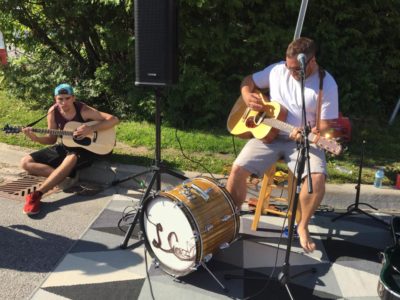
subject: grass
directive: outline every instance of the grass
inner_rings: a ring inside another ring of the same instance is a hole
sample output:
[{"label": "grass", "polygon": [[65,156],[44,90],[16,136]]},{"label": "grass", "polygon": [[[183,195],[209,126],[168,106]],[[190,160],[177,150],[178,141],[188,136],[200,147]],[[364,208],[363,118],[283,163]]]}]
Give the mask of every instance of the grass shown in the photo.
[{"label": "grass", "polygon": [[[400,164],[399,160],[400,146],[397,140],[400,135],[400,121],[398,116],[396,122],[391,126],[379,124],[373,120],[352,120],[353,134],[352,142],[348,146],[348,150],[339,157],[328,156],[328,163],[329,181],[337,183],[353,183],[357,181],[362,141],[366,139],[364,161],[364,166],[362,174],[362,183],[369,184],[373,183],[375,170],[380,166],[385,168],[384,185],[393,185],[397,174],[400,173]],[[246,142],[231,136],[224,128],[207,131],[193,130],[179,130],[166,126],[162,126],[161,135],[161,158],[170,167],[183,170],[227,174],[236,154]],[[128,163],[148,166],[152,165],[155,157],[155,124],[144,122],[132,122],[122,121],[117,128],[117,144],[111,159],[115,162]],[[23,102],[6,95],[4,91],[0,91],[0,127],[6,124],[19,125],[26,125],[44,115],[47,108],[40,110],[32,110]],[[44,147],[27,139],[23,134],[9,135],[2,132],[0,136],[0,142],[36,149]],[[46,121],[42,120],[35,127],[46,128]],[[277,169],[285,169],[286,166],[279,164]]]}]

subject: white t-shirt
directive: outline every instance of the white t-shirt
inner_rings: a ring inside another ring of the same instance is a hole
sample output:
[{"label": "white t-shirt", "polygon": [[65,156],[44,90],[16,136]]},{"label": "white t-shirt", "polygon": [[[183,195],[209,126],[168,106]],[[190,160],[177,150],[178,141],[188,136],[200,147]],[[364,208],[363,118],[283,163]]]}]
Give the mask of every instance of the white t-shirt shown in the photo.
[{"label": "white t-shirt", "polygon": [[[262,89],[269,87],[271,100],[279,103],[289,110],[286,122],[296,127],[303,127],[302,112],[302,105],[301,86],[300,81],[298,81],[291,76],[289,71],[286,67],[284,62],[280,62],[269,66],[263,70],[255,73],[251,76],[257,87]],[[334,79],[326,70],[323,85],[323,93],[321,111],[321,120],[338,118],[338,90],[337,85]],[[310,123],[311,127],[315,127],[317,108],[317,103],[319,88],[319,72],[315,72],[305,79],[304,97],[305,99],[307,124]]]}]

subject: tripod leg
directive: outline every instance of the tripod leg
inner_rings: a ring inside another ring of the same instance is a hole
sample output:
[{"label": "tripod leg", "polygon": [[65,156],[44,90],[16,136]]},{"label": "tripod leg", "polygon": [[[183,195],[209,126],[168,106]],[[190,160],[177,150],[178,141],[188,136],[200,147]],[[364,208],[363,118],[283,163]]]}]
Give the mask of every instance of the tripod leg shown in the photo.
[{"label": "tripod leg", "polygon": [[291,300],[293,300],[294,299],[292,294],[289,288],[288,284],[286,284],[284,285],[286,289]]},{"label": "tripod leg", "polygon": [[344,217],[348,215],[352,215],[353,213],[354,212],[363,214],[370,217],[375,220],[379,222],[387,227],[389,226],[389,224],[382,220],[366,212],[359,208],[353,207],[353,208],[347,211],[347,212],[332,219],[331,222],[333,222],[340,218]]},{"label": "tripod leg", "polygon": [[180,179],[185,180],[189,178],[185,176],[172,170],[170,170],[166,168],[162,170],[164,171],[163,172],[173,176]]},{"label": "tripod leg", "polygon": [[351,208],[351,209],[347,211],[347,212],[340,215],[332,219],[331,222],[334,222],[339,219],[348,215],[350,215],[354,212],[353,211],[357,210],[355,208]]},{"label": "tripod leg", "polygon": [[151,172],[148,170],[137,174],[131,175],[124,178],[118,180],[114,180],[111,184],[113,186],[114,186],[121,183],[129,180],[132,179],[134,180],[141,185],[141,181],[140,183],[136,178],[137,177],[139,177],[145,174]]},{"label": "tripod leg", "polygon": [[360,209],[357,210],[357,211],[367,216],[368,216],[384,225],[387,227],[389,227],[389,224],[382,220],[372,215],[367,213]]},{"label": "tripod leg", "polygon": [[317,269],[315,268],[312,268],[305,270],[296,274],[290,276],[291,279],[295,278],[302,275],[309,273],[315,274],[317,271]]},{"label": "tripod leg", "polygon": [[146,190],[146,191],[140,201],[138,210],[136,213],[132,223],[131,224],[126,233],[123,241],[121,245],[120,244],[120,248],[125,249],[127,248],[127,245],[130,238],[136,225],[136,224],[141,213],[144,200],[148,197],[156,180],[159,175],[159,173],[156,169],[154,172],[150,182]]},{"label": "tripod leg", "polygon": [[139,216],[141,212],[141,208],[139,208],[135,215],[135,216],[132,223],[131,224],[125,235],[124,241],[123,242],[120,246],[120,248],[125,249],[127,248],[127,244],[132,234],[139,217]]},{"label": "tripod leg", "polygon": [[371,209],[378,210],[378,209],[367,203],[358,203],[364,205],[365,205],[371,208]]}]

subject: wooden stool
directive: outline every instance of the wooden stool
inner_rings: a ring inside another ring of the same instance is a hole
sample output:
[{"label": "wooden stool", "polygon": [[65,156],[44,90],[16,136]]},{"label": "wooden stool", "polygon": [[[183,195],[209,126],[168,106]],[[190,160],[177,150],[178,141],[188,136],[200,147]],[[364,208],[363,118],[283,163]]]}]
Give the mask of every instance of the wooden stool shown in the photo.
[{"label": "wooden stool", "polygon": [[[288,215],[289,223],[290,219],[291,213],[295,191],[296,184],[294,175],[289,169],[288,174],[288,186],[283,186],[274,184],[274,177],[276,170],[276,163],[272,167],[265,172],[262,182],[261,190],[260,190],[255,212],[254,217],[251,228],[251,230],[256,231],[258,227],[259,220],[262,213],[264,214],[271,213],[279,215],[284,216]],[[289,203],[288,213],[275,210],[269,208],[269,203],[271,199],[274,200]],[[277,197],[270,195],[274,189],[283,190],[287,190],[287,198],[281,197]],[[300,221],[301,215],[298,206],[296,216],[296,222]]]}]

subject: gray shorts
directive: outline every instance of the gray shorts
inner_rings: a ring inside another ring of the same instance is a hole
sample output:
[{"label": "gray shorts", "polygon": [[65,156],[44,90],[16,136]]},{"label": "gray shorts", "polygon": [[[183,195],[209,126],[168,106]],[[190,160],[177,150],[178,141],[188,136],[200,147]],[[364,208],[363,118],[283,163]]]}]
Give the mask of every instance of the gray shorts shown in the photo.
[{"label": "gray shorts", "polygon": [[[248,141],[236,159],[234,164],[242,167],[251,173],[256,175],[261,178],[267,169],[268,169],[278,160],[282,158],[287,164],[290,170],[296,175],[297,173],[297,160],[300,152],[298,150],[295,142],[285,137],[278,137],[273,142],[267,144],[258,139],[252,139]],[[326,162],[324,150],[321,149],[310,143],[310,163],[311,173],[322,173],[327,175],[326,168]],[[302,177],[307,176],[307,165],[306,163]]]}]

